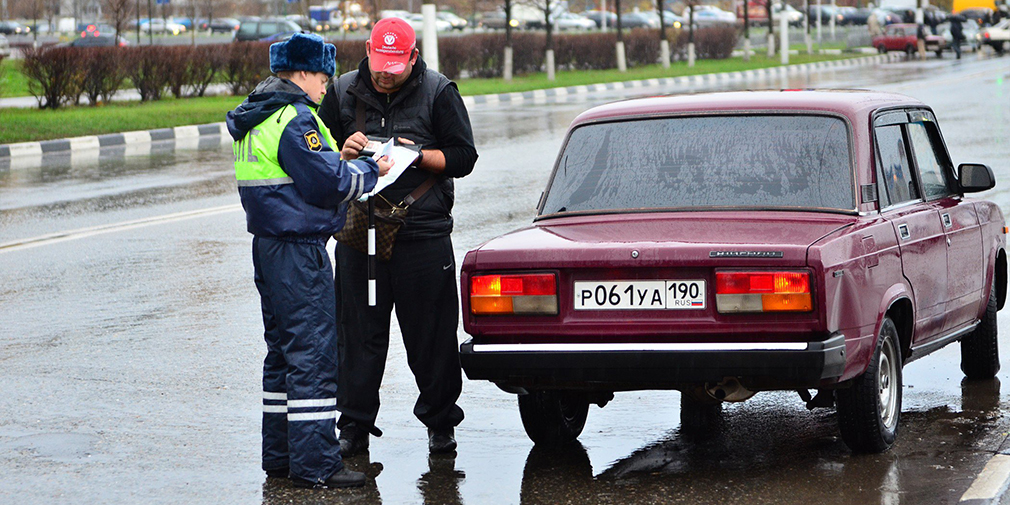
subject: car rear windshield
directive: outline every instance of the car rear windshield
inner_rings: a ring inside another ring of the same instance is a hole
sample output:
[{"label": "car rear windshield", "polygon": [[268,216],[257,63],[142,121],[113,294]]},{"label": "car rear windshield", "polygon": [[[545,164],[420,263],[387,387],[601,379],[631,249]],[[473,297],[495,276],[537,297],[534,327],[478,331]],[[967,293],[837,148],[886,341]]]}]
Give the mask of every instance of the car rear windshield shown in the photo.
[{"label": "car rear windshield", "polygon": [[715,207],[828,209],[851,211],[855,208],[848,129],[845,122],[835,117],[808,115],[735,115],[730,116],[680,117],[601,123],[582,126],[572,132],[547,190],[541,215],[563,212],[603,212],[621,210],[686,209]]}]

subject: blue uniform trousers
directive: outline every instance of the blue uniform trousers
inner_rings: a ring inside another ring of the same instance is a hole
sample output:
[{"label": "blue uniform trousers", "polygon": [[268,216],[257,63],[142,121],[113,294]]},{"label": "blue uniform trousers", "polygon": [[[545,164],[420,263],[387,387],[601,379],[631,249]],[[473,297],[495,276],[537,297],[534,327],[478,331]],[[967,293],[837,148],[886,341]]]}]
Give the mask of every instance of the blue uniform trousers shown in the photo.
[{"label": "blue uniform trousers", "polygon": [[265,339],[268,350],[263,369],[263,388],[262,463],[264,471],[289,467],[291,476],[320,483],[343,468],[335,432],[337,375],[337,333],[332,269],[323,239],[310,238],[281,240],[254,236],[252,249],[256,285],[261,297]]}]

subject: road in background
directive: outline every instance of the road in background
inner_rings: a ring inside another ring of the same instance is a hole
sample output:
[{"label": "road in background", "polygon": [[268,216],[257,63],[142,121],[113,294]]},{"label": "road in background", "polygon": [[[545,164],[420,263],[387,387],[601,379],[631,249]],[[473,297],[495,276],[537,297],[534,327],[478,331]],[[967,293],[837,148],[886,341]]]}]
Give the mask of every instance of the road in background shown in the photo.
[{"label": "road in background", "polygon": [[[679,433],[679,392],[620,392],[605,409],[592,408],[580,442],[562,451],[535,450],[523,431],[514,397],[485,382],[465,381],[461,404],[467,416],[457,432],[457,457],[428,459],[425,429],[411,414],[416,390],[394,322],[378,422],[386,435],[372,441],[370,456],[348,459],[348,464],[375,477],[364,490],[300,491],[279,480],[266,481],[259,467],[260,377],[264,349],[258,297],[252,281],[251,248],[235,189],[229,148],[177,152],[168,145],[142,157],[100,157],[74,165],[46,156],[43,167],[0,171],[0,388],[0,473],[0,502],[9,503],[287,503],[603,503],[778,504],[955,503],[1006,436],[1010,403],[998,380],[963,384],[956,344],[905,368],[904,406],[898,444],[884,455],[852,455],[840,440],[832,410],[807,411],[795,393],[766,393],[727,408],[721,429],[708,439],[690,439]],[[515,105],[478,106],[470,110],[480,157],[473,175],[457,181],[454,242],[458,265],[466,251],[497,235],[529,224],[569,122],[580,112],[596,104],[628,97],[616,91]],[[912,62],[736,86],[784,88],[859,86],[910,94],[933,106],[955,162],[982,162],[993,167],[998,181],[1010,181],[1010,88],[1010,59]],[[984,195],[1010,210],[1007,182]],[[635,91],[647,95],[687,90],[654,88]],[[1010,329],[1010,318],[1001,312],[1000,325]],[[1003,362],[1010,366],[1010,351],[1003,345]]]}]

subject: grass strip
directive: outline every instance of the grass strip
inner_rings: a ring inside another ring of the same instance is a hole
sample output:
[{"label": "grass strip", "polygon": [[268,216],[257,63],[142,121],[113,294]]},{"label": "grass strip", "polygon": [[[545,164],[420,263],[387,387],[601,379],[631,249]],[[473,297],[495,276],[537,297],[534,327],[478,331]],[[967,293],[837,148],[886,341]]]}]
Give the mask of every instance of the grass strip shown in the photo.
[{"label": "grass strip", "polygon": [[[780,66],[779,55],[769,59],[766,54],[753,54],[749,62],[744,62],[741,56],[722,60],[697,60],[694,67],[688,67],[686,62],[674,62],[667,70],[658,64],[631,68],[622,73],[615,69],[579,71],[558,71],[554,81],[548,81],[545,73],[516,76],[510,83],[501,78],[489,79],[464,79],[456,82],[462,95],[477,95],[519,92],[558,87],[564,87],[603,83],[640,80],[656,78],[688,76],[702,74],[752,70]],[[798,64],[856,58],[867,56],[862,54],[808,55],[804,53],[797,55],[790,55],[790,64]]]},{"label": "grass strip", "polygon": [[[218,96],[213,97],[174,99],[168,98],[154,102],[115,102],[98,107],[84,106],[47,110],[11,108],[1,108],[3,119],[0,134],[0,144],[45,140],[218,122],[223,121],[226,113],[240,103],[245,97]],[[495,94],[591,84],[723,72],[741,71],[780,66],[777,58],[768,59],[766,55],[752,55],[750,62],[743,62],[740,57],[723,60],[699,60],[694,67],[687,67],[686,63],[678,62],[665,69],[658,65],[636,67],[622,73],[616,70],[558,72],[556,81],[548,81],[544,73],[519,76],[508,82],[501,79],[466,79],[458,82],[462,95]],[[790,55],[790,64],[796,64],[852,58],[864,55],[800,55]]]},{"label": "grass strip", "polygon": [[3,117],[3,126],[0,130],[0,144],[45,140],[130,131],[155,129],[198,124],[214,123],[224,121],[226,112],[237,106],[245,97],[218,96],[212,97],[177,99],[165,99],[154,102],[117,102],[110,105],[95,107],[86,106],[47,110],[10,108],[1,109]]},{"label": "grass strip", "polygon": [[28,78],[21,72],[21,60],[16,60],[9,58],[5,58],[0,63],[0,98],[12,97],[31,96],[28,86]]}]

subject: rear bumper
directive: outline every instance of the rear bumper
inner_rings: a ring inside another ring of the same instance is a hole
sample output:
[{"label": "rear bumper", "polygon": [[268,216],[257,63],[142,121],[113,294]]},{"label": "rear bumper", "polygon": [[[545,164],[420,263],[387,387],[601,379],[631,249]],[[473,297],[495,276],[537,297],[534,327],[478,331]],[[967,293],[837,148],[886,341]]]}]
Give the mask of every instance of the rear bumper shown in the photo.
[{"label": "rear bumper", "polygon": [[845,369],[845,340],[842,334],[833,334],[820,341],[776,343],[674,344],[476,344],[470,338],[460,346],[460,360],[467,377],[472,380],[488,380],[505,387],[617,390],[680,388],[708,382],[718,382],[727,377],[737,377],[754,388],[774,389],[815,388],[823,382],[839,378]]}]

